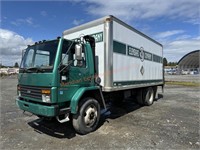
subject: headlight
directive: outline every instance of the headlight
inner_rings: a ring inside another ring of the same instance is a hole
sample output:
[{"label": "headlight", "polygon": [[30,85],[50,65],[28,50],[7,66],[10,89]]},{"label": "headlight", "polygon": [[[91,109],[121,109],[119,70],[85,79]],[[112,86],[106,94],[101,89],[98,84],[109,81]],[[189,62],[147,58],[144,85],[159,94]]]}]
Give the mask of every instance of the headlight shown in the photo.
[{"label": "headlight", "polygon": [[42,101],[45,102],[50,102],[50,95],[42,94]]},{"label": "headlight", "polygon": [[41,90],[42,96],[42,101],[45,102],[50,102],[50,93],[51,93],[50,89],[43,89]]}]

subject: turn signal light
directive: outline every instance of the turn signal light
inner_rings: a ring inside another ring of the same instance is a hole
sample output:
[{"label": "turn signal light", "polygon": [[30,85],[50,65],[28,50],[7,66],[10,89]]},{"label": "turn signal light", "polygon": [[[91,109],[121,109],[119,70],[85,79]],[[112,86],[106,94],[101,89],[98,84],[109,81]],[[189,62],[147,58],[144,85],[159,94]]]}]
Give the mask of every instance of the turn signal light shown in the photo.
[{"label": "turn signal light", "polygon": [[42,92],[40,93],[45,94],[50,94],[50,90],[44,89],[40,91]]}]

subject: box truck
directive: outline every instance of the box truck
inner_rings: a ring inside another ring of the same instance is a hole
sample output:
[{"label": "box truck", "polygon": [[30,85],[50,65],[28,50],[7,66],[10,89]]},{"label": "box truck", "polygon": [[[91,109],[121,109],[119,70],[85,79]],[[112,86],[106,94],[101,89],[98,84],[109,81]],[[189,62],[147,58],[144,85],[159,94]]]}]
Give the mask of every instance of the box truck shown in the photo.
[{"label": "box truck", "polygon": [[162,45],[156,41],[113,16],[107,16],[99,19],[64,31],[62,37],[58,37],[56,40],[40,41],[28,46],[23,55],[20,67],[18,81],[18,95],[16,102],[19,108],[26,111],[43,118],[55,118],[62,123],[71,120],[74,128],[78,134],[86,134],[93,131],[97,128],[102,110],[106,110],[106,103],[111,100],[120,103],[125,97],[134,96],[138,103],[142,105],[152,105],[154,101],[157,91],[157,86],[164,86],[163,73],[163,52]]}]

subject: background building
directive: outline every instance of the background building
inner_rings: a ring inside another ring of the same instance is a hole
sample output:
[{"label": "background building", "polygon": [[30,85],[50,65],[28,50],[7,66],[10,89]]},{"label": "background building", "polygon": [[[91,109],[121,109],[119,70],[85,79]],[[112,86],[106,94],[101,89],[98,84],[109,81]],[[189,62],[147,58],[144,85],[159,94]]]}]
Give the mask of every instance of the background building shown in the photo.
[{"label": "background building", "polygon": [[200,57],[200,50],[197,50],[193,51],[187,54],[180,59],[178,63],[178,73],[181,74],[199,74],[200,70],[199,66],[200,60],[199,61]]}]

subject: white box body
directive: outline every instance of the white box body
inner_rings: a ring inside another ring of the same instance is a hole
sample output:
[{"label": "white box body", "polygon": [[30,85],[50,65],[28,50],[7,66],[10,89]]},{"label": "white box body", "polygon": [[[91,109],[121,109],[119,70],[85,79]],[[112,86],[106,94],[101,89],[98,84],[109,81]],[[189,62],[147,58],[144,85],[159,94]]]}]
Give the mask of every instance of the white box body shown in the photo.
[{"label": "white box body", "polygon": [[65,31],[63,33],[63,37],[67,39],[76,39],[83,35],[90,35],[94,37],[96,41],[96,47],[95,52],[98,59],[98,74],[101,79],[102,90],[106,92],[112,91],[121,90],[151,86],[161,85],[164,83],[163,68],[162,57],[163,59],[163,50],[162,45],[144,34],[116,18],[112,16],[106,16],[106,17],[87,23]]}]

